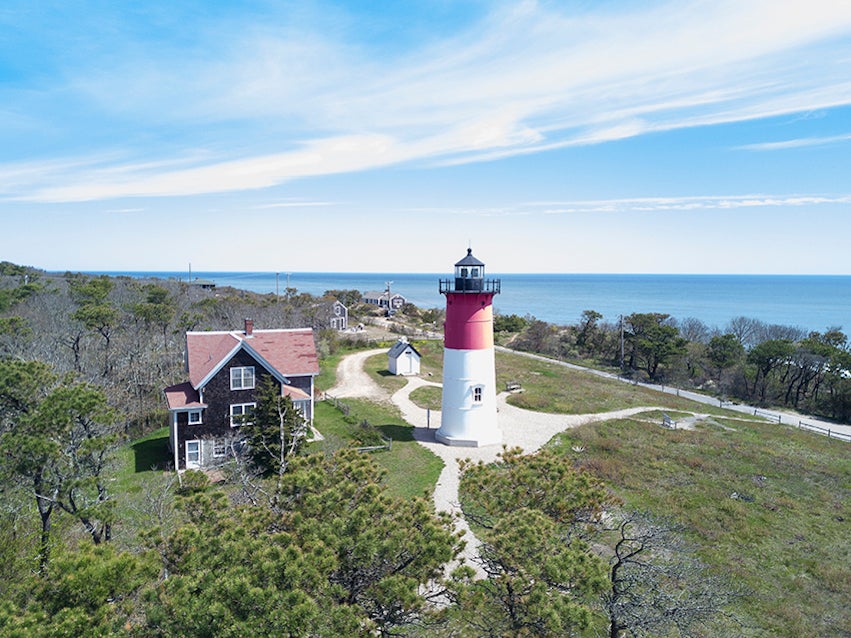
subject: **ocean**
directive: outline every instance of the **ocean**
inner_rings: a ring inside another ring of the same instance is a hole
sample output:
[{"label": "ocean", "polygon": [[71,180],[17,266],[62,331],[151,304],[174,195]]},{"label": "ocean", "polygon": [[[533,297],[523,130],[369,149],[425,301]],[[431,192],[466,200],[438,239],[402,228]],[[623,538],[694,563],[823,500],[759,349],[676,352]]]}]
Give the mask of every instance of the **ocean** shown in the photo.
[{"label": "ocean", "polygon": [[[665,312],[678,319],[697,318],[710,327],[722,329],[734,317],[744,316],[768,323],[799,327],[809,331],[823,331],[830,327],[851,328],[851,276],[789,275],[670,275],[604,274],[487,274],[488,278],[501,278],[501,293],[494,298],[494,309],[501,314],[531,315],[541,320],[558,324],[576,324],[584,310],[594,310],[602,314],[606,321],[615,322],[619,316],[639,312]],[[284,293],[286,285],[317,296],[330,289],[383,290],[388,282],[393,290],[421,308],[442,307],[445,303],[438,291],[438,279],[450,277],[451,273],[424,274],[398,273],[385,274],[355,273],[193,272],[191,276],[211,280],[219,286],[230,286],[259,293]],[[99,274],[188,279],[187,272],[91,272]]]}]

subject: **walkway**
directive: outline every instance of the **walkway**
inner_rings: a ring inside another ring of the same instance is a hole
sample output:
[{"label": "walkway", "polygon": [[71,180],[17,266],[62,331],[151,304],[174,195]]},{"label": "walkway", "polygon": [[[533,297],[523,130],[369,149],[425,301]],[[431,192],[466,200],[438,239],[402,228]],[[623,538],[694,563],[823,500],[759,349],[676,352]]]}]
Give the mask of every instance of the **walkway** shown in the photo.
[{"label": "walkway", "polygon": [[[364,397],[381,401],[389,399],[400,409],[403,419],[414,427],[414,436],[417,441],[443,460],[444,467],[438,479],[433,496],[436,510],[448,512],[455,516],[457,528],[464,531],[466,546],[461,559],[484,576],[474,559],[481,543],[473,534],[462,514],[459,501],[460,478],[458,460],[468,459],[487,463],[494,461],[502,450],[500,445],[477,448],[447,446],[435,441],[434,434],[440,423],[440,412],[432,411],[429,418],[428,412],[410,401],[410,393],[417,388],[428,385],[440,387],[440,384],[409,376],[407,385],[389,396],[387,391],[376,384],[363,369],[365,359],[387,350],[370,350],[349,355],[340,362],[337,371],[337,385],[327,392],[337,397]],[[508,447],[521,447],[526,454],[535,452],[560,431],[590,422],[621,418],[657,408],[650,406],[633,408],[598,414],[576,415],[558,415],[529,411],[509,405],[506,401],[507,392],[497,396],[498,424],[503,434],[503,444]]]},{"label": "walkway", "polygon": [[[478,448],[462,447],[451,447],[435,441],[435,433],[440,423],[440,411],[428,412],[411,401],[410,394],[418,387],[442,385],[416,377],[408,377],[406,385],[391,395],[377,384],[363,369],[364,361],[375,354],[385,353],[387,349],[375,349],[349,355],[342,360],[337,369],[337,385],[327,392],[336,397],[361,397],[379,401],[389,400],[399,408],[404,420],[414,427],[414,437],[421,444],[443,460],[444,465],[433,494],[436,511],[446,511],[455,517],[457,529],[462,530],[467,544],[460,559],[476,570],[480,577],[485,576],[475,559],[481,543],[472,532],[462,514],[459,501],[460,476],[458,462],[464,459],[488,463],[496,460],[504,447],[497,445]],[[623,418],[644,412],[665,409],[658,406],[645,406],[594,414],[564,415],[528,411],[508,404],[506,400],[509,394],[504,392],[497,396],[498,424],[503,436],[503,444],[508,447],[518,447],[528,454],[536,452],[559,432],[588,423]],[[696,393],[650,384],[640,383],[643,387],[684,397],[704,404],[717,405],[717,399]],[[632,383],[612,374],[546,358],[538,355],[499,348],[501,350],[533,358],[604,377]],[[707,418],[705,414],[692,413],[692,416],[680,421],[680,425],[687,428],[696,420]],[[782,423],[798,426],[798,415],[782,414]],[[753,415],[753,407],[737,405],[725,405],[724,407]],[[836,431],[851,432],[851,426],[840,426],[829,424]]]}]

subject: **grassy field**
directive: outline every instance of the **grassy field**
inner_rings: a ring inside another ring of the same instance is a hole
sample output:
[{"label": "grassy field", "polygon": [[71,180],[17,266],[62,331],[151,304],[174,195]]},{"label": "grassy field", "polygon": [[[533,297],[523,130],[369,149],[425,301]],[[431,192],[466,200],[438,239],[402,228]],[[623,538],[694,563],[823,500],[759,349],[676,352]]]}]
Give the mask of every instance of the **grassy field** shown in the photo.
[{"label": "grassy field", "polygon": [[533,359],[522,355],[499,352],[496,357],[497,389],[503,389],[508,381],[521,383],[524,392],[509,396],[508,403],[526,409],[544,412],[571,414],[597,413],[633,407],[656,406],[673,410],[694,411],[723,415],[731,412],[659,392],[611,379],[607,379],[585,372],[570,369],[555,363]]},{"label": "grassy field", "polygon": [[703,560],[754,592],[740,607],[746,623],[741,635],[804,636],[830,636],[851,635],[851,614],[847,605],[851,586],[851,545],[848,541],[848,522],[851,518],[851,445],[776,425],[716,418],[692,431],[665,429],[637,418],[587,425],[561,434],[549,444],[575,460],[576,464],[601,477],[627,506],[684,523]]},{"label": "grassy field", "polygon": [[326,439],[310,444],[310,450],[322,450],[329,453],[339,448],[357,444],[357,430],[365,419],[382,433],[392,439],[391,449],[372,452],[373,458],[388,471],[387,482],[388,490],[391,494],[405,498],[413,496],[431,495],[438,477],[443,467],[443,462],[431,452],[416,442],[413,437],[413,428],[402,421],[397,409],[391,406],[358,399],[346,399],[345,403],[351,408],[348,418],[330,402],[317,402],[316,408],[315,426]]}]

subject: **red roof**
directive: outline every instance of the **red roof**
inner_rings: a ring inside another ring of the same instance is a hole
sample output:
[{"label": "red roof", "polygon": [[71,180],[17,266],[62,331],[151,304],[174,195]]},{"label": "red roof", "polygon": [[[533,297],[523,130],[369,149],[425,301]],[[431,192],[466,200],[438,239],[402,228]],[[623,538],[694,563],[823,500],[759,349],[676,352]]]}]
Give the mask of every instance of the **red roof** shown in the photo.
[{"label": "red roof", "polygon": [[270,366],[282,376],[297,376],[318,374],[319,369],[312,329],[278,329],[274,330],[254,330],[252,336],[247,336],[243,331],[213,332],[187,332],[187,345],[189,376],[192,387],[198,389],[211,373],[220,368],[241,347]]},{"label": "red roof", "polygon": [[169,410],[198,408],[206,407],[200,401],[199,393],[188,381],[180,384],[168,387],[164,390],[169,408]]}]

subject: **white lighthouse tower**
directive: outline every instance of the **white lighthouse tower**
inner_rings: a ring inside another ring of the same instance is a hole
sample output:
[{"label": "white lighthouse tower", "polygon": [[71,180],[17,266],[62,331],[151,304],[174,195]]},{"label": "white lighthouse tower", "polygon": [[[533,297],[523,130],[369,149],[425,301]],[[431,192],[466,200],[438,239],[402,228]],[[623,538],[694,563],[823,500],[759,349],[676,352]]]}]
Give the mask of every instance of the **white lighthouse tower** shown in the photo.
[{"label": "white lighthouse tower", "polygon": [[497,424],[492,300],[494,295],[500,293],[500,279],[485,280],[485,264],[474,257],[470,248],[465,257],[455,264],[454,280],[440,280],[439,292],[446,295],[446,314],[444,334],[444,359],[441,425],[436,434],[437,440],[451,446],[477,447],[501,443],[502,436]]}]

